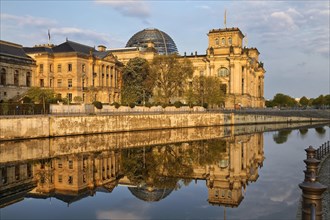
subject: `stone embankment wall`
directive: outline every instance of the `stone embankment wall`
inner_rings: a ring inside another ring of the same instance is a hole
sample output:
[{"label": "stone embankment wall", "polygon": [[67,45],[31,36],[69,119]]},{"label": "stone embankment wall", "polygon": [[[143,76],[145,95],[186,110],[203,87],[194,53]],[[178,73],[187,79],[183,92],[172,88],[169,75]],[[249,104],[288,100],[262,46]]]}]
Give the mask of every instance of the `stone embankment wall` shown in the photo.
[{"label": "stone embankment wall", "polygon": [[324,119],[297,117],[283,117],[264,115],[238,115],[231,113],[195,113],[169,114],[143,114],[107,115],[51,116],[12,117],[0,117],[0,140],[9,140],[35,138],[48,137],[52,137],[87,134],[92,134],[112,132],[133,131],[159,129],[164,129],[188,127],[198,127],[207,126],[228,125],[251,124],[272,123],[311,122],[319,121]]}]

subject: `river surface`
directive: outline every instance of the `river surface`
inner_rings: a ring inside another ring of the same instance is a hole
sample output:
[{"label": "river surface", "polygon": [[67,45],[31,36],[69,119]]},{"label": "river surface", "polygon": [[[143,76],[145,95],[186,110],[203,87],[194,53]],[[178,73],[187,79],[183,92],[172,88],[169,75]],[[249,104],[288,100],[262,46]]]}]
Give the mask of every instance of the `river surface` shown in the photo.
[{"label": "river surface", "polygon": [[330,139],[329,125],[310,125],[305,124],[285,125],[273,125],[191,128],[92,135],[33,140],[0,142],[0,219],[295,219],[301,194],[298,184],[303,181],[305,165],[303,161],[306,157],[304,149],[311,145],[316,148]]}]

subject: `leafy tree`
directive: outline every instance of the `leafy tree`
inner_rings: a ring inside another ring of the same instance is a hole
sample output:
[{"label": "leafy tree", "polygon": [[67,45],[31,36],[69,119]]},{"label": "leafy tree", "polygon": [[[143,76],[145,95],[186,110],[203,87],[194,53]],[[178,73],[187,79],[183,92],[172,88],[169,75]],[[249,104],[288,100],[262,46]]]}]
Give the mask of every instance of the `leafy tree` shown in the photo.
[{"label": "leafy tree", "polygon": [[73,102],[80,103],[83,101],[83,100],[81,96],[75,96],[73,100],[75,101]]},{"label": "leafy tree", "polygon": [[191,61],[185,58],[181,60],[179,60],[177,55],[158,55],[160,56],[155,56],[150,66],[150,73],[151,81],[155,83],[156,89],[156,93],[154,93],[155,100],[160,101],[164,103],[169,103],[171,98],[174,98],[178,92],[182,89],[186,82],[188,78],[191,78],[193,74],[193,66]]},{"label": "leafy tree", "polygon": [[137,58],[130,59],[126,66],[124,67],[123,72],[123,78],[122,101],[123,104],[136,103],[141,103],[148,100],[152,93],[153,85],[153,80],[149,77],[150,69],[148,61],[144,59],[136,57]]},{"label": "leafy tree", "polygon": [[313,98],[312,105],[313,105],[317,107],[321,107],[325,105],[326,104],[326,100],[324,96],[322,95],[320,95],[320,96],[314,99]]},{"label": "leafy tree", "polygon": [[292,107],[296,105],[297,103],[295,99],[287,95],[280,93],[279,93],[274,96],[273,101],[272,101],[274,106],[285,107]]},{"label": "leafy tree", "polygon": [[302,99],[299,100],[299,104],[303,106],[308,106],[309,102],[309,99],[304,96],[300,98]]},{"label": "leafy tree", "polygon": [[29,97],[33,102],[42,103],[43,105],[43,112],[45,112],[45,107],[46,103],[50,103],[53,99],[55,96],[54,91],[50,89],[44,89],[37,87],[32,87],[27,91],[26,96]]},{"label": "leafy tree", "polygon": [[186,94],[186,98],[188,103],[193,103],[195,102],[202,105],[205,103],[207,103],[212,106],[219,105],[223,104],[225,95],[221,89],[220,85],[221,85],[219,78],[210,76],[197,76],[199,77],[194,77],[193,80],[191,87],[187,90]]}]

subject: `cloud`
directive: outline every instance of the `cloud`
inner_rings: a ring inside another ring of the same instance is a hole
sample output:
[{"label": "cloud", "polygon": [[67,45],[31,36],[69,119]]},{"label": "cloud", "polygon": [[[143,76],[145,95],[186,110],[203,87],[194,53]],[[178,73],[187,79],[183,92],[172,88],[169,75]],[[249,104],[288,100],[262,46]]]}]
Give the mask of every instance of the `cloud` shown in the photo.
[{"label": "cloud", "polygon": [[101,4],[109,5],[110,6],[122,14],[122,15],[132,17],[144,18],[144,19],[150,16],[150,7],[145,3],[147,2],[130,0],[126,1],[122,1],[102,0],[95,0],[96,3]]},{"label": "cloud", "polygon": [[45,27],[49,27],[54,25],[58,23],[57,22],[53,20],[45,18],[35,17],[29,15],[19,16],[8,14],[5,13],[0,15],[1,21],[4,22],[12,23],[17,26],[30,26]]}]

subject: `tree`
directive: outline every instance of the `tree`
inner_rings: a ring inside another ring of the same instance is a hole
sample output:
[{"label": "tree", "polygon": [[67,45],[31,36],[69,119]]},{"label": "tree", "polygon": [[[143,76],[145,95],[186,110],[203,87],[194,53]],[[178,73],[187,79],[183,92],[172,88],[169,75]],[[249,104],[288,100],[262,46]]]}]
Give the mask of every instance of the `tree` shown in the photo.
[{"label": "tree", "polygon": [[204,103],[208,103],[209,105],[214,106],[216,105],[219,106],[224,103],[224,99],[225,95],[221,89],[221,85],[220,81],[218,77],[206,76],[197,76],[193,78],[193,81],[191,85],[188,89],[186,93],[186,99],[188,103],[192,103],[196,102],[198,104],[203,105]]},{"label": "tree", "polygon": [[185,58],[179,60],[178,55],[158,55],[160,56],[155,56],[150,66],[150,76],[152,81],[156,87],[156,93],[154,93],[155,100],[158,100],[164,103],[169,103],[171,98],[175,97],[179,90],[181,90],[185,84],[188,78],[191,78],[193,74],[193,66],[191,61]]},{"label": "tree", "polygon": [[150,72],[149,62],[145,59],[135,57],[137,58],[130,59],[126,66],[124,67],[123,72],[123,78],[122,101],[123,104],[136,103],[140,103],[148,101],[148,100],[152,94],[153,84],[152,80],[149,76]]},{"label": "tree", "polygon": [[309,102],[309,99],[304,96],[300,98],[302,99],[299,100],[299,104],[303,106],[308,106]]},{"label": "tree", "polygon": [[279,93],[274,96],[273,101],[272,101],[274,106],[285,107],[292,107],[296,105],[297,103],[294,98],[291,97],[287,95],[280,93]]},{"label": "tree", "polygon": [[43,112],[45,112],[45,104],[48,103],[49,103],[54,99],[55,95],[53,90],[49,89],[44,89],[37,87],[32,87],[27,91],[26,96],[28,97],[33,101],[38,103],[42,103],[43,105]]},{"label": "tree", "polygon": [[326,104],[326,100],[324,96],[322,95],[319,96],[312,101],[312,105],[313,105],[319,108],[320,107],[324,106]]}]

